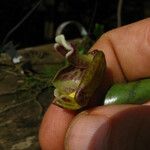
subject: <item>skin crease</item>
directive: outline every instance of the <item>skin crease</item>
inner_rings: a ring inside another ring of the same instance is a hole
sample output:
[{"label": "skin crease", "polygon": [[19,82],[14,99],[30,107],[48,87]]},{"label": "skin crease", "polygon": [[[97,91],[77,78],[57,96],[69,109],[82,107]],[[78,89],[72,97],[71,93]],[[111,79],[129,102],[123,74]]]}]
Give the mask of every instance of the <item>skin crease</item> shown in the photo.
[{"label": "skin crease", "polygon": [[[65,110],[52,104],[49,107],[43,119],[39,133],[39,139],[42,150],[61,150],[65,149],[74,150],[80,149],[81,150],[127,150],[150,150],[150,144],[149,140],[150,134],[150,108],[149,103],[142,105],[125,105],[101,106],[90,109],[80,113],[76,115],[76,112]],[[93,46],[91,50],[95,49],[99,49],[104,51],[106,58],[107,66],[111,71],[113,80],[116,84],[116,82],[132,81],[141,78],[150,77],[150,18],[148,18],[135,23],[118,28],[108,32],[103,35]]]}]

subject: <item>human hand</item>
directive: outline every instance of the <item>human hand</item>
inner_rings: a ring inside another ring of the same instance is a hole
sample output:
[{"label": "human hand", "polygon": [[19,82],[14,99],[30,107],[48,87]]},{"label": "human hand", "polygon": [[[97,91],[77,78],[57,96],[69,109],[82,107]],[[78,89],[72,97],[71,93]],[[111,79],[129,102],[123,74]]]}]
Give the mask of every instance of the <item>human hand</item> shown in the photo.
[{"label": "human hand", "polygon": [[[148,103],[144,105],[125,105],[101,106],[93,108],[77,114],[73,111],[66,110],[52,104],[48,109],[43,119],[41,126],[39,137],[40,142],[42,150],[61,150],[65,149],[78,150],[126,150],[150,150],[150,144],[149,140],[150,134],[150,107]],[[119,28],[115,29],[104,34],[94,45],[91,49],[100,49],[105,53],[107,65],[108,69],[111,71],[111,75],[114,82],[122,82],[126,80],[130,81],[135,80],[141,78],[150,77],[150,18]]]}]

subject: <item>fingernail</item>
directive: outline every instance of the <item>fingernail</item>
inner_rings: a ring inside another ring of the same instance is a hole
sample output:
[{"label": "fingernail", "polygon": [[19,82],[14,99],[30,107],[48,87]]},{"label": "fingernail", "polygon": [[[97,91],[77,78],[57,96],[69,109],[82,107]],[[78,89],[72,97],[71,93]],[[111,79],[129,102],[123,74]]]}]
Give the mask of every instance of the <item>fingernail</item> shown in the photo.
[{"label": "fingernail", "polygon": [[90,115],[85,114],[81,115],[74,120],[70,128],[67,133],[66,140],[67,150],[69,149],[74,150],[80,149],[81,150],[105,150],[107,146],[107,141],[109,136],[110,130],[109,122],[107,117],[98,115]]}]

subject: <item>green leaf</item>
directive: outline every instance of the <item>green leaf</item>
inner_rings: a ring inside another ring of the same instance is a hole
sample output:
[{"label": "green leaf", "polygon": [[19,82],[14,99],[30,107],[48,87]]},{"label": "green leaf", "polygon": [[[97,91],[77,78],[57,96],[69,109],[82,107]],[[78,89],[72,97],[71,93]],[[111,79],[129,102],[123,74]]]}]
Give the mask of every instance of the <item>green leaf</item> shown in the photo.
[{"label": "green leaf", "polygon": [[96,39],[100,37],[104,32],[104,25],[96,23],[95,25],[94,32],[93,33]]}]

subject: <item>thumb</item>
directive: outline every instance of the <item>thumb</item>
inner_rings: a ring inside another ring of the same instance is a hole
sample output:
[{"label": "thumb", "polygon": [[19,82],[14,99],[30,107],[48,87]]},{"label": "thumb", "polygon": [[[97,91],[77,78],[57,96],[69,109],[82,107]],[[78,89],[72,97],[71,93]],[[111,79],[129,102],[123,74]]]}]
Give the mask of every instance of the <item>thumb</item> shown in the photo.
[{"label": "thumb", "polygon": [[123,105],[121,106],[112,106],[98,107],[90,111],[86,111],[80,114],[75,118],[67,132],[66,136],[66,140],[65,143],[66,149],[77,150],[75,149],[86,150],[126,150],[124,149],[133,150],[149,150],[150,148],[149,138],[150,134],[150,129],[149,131],[150,123],[150,106],[139,106]]}]

